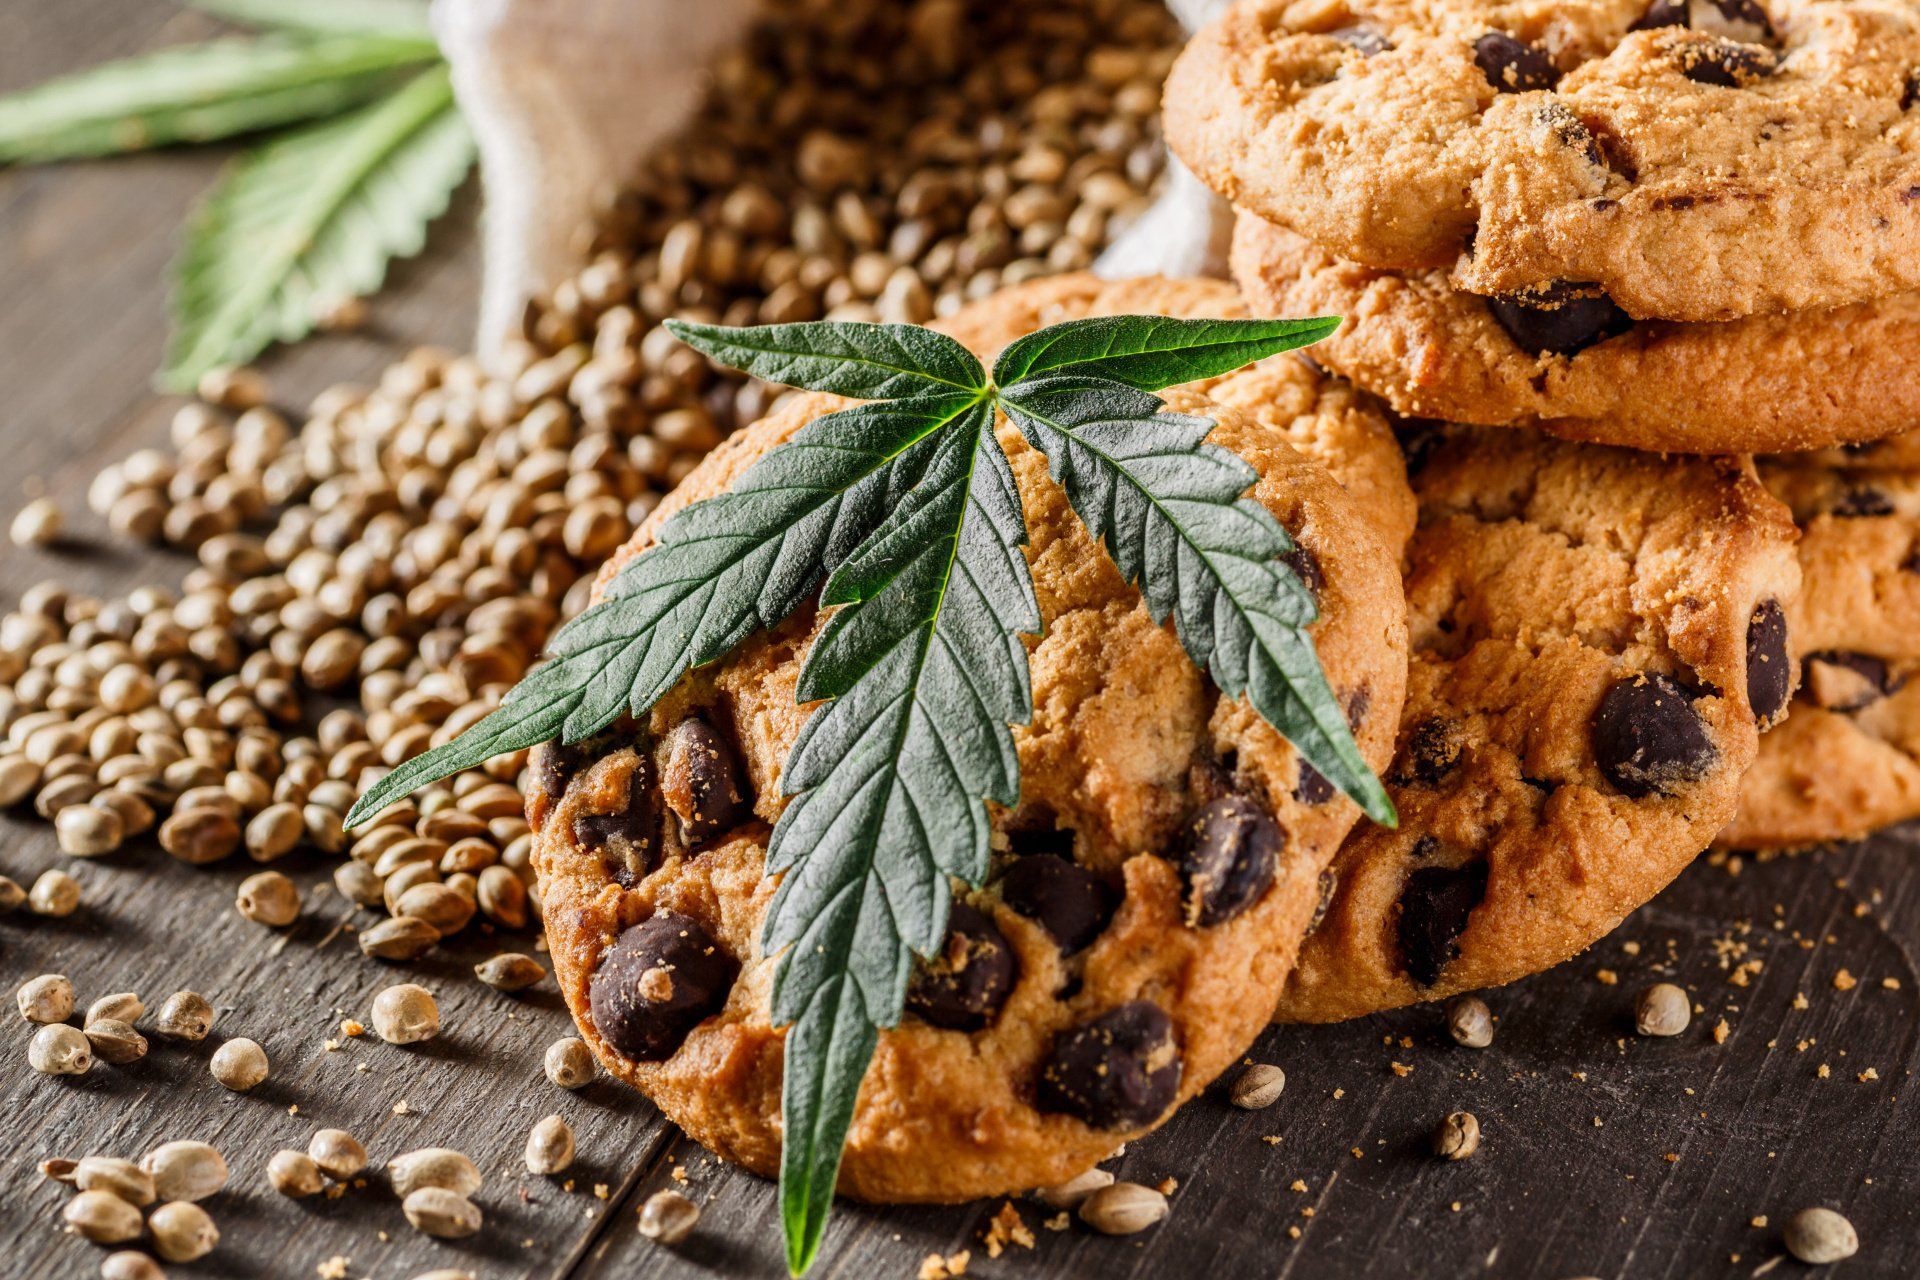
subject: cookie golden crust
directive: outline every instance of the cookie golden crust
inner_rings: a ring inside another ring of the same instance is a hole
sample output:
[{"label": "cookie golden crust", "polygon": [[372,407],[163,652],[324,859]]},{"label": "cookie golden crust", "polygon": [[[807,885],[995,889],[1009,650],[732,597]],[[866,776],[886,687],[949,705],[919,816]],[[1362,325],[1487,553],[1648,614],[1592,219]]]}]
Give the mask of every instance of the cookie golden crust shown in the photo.
[{"label": "cookie golden crust", "polygon": [[1237,6],[1196,35],[1174,67],[1165,91],[1165,134],[1177,155],[1226,198],[1351,260],[1388,270],[1449,270],[1455,287],[1485,295],[1521,294],[1567,281],[1596,286],[1633,317],[1696,321],[1840,306],[1920,288],[1920,119],[1910,84],[1920,60],[1920,16],[1911,5],[1824,0],[1255,0]]},{"label": "cookie golden crust", "polygon": [[[1189,385],[1215,402],[1278,433],[1285,442],[1328,470],[1362,509],[1362,515],[1396,553],[1412,534],[1416,509],[1401,451],[1387,416],[1377,401],[1341,379],[1327,376],[1296,354],[1283,354],[1223,377]],[[936,326],[991,356],[1014,337],[1069,319],[1118,314],[1146,314],[1190,318],[1246,318],[1252,313],[1231,283],[1211,279],[1150,277],[1109,282],[1086,272],[1052,277],[1008,290],[953,315]],[[1305,317],[1312,312],[1272,313]],[[1321,345],[1310,351],[1317,360]]]},{"label": "cookie golden crust", "polygon": [[1743,783],[1737,816],[1715,843],[1732,848],[1793,848],[1862,836],[1889,824],[1920,816],[1920,681],[1920,548],[1920,473],[1874,469],[1840,471],[1809,458],[1762,462],[1761,477],[1793,509],[1802,531],[1798,551],[1804,587],[1790,625],[1804,673],[1787,722],[1762,737],[1756,762]]},{"label": "cookie golden crust", "polygon": [[[962,971],[973,953],[1009,958],[995,1011],[979,1030],[946,1029],[918,1011],[881,1036],[846,1146],[840,1192],[876,1201],[956,1201],[1057,1182],[1086,1169],[1131,1135],[1152,1127],[1236,1060],[1263,1026],[1319,901],[1321,871],[1359,815],[1243,704],[1219,698],[1075,518],[1040,457],[1003,421],[999,436],[1011,459],[1031,532],[1027,550],[1045,627],[1029,644],[1035,717],[1014,732],[1022,773],[1021,803],[993,816],[994,872],[983,890],[960,894],[942,971]],[[780,770],[809,709],[795,706],[796,677],[820,619],[802,615],[688,678],[641,724],[589,746],[540,752],[528,805],[555,976],[583,1035],[610,1072],[641,1090],[692,1136],[721,1155],[768,1175],[778,1167],[783,1033],[769,1024],[769,993],[776,962],[757,943],[774,888],[762,872],[771,827],[781,813]],[[1368,763],[1381,768],[1390,756],[1405,680],[1405,619],[1395,550],[1386,547],[1342,488],[1270,427],[1178,390],[1166,394],[1175,409],[1216,415],[1215,438],[1261,473],[1253,492],[1313,556],[1323,612],[1312,633]],[[1085,1027],[1116,1043],[1115,1017],[1167,1029],[1147,1063],[1170,1084],[1151,1117],[1090,1118],[1058,1103],[1062,1045]],[[1273,849],[1271,885],[1242,908],[1209,919],[1186,884],[1179,857],[1207,821],[1221,821]],[[720,491],[776,443],[844,401],[801,394],[714,451],[601,574],[602,589],[675,509]],[[696,1001],[695,1021],[631,1054],[636,1038],[613,991],[624,937],[656,920],[696,945],[678,970],[649,969],[631,988],[648,1000]],[[702,843],[674,815],[675,751],[693,721],[744,808]]]},{"label": "cookie golden crust", "polygon": [[1786,708],[1792,669],[1783,621],[1799,589],[1792,520],[1742,463],[1728,459],[1660,458],[1504,429],[1464,428],[1444,434],[1414,478],[1422,522],[1409,553],[1410,678],[1398,752],[1387,779],[1401,817],[1400,829],[1357,828],[1334,860],[1337,885],[1326,918],[1306,942],[1276,1016],[1285,1021],[1331,1021],[1510,981],[1551,966],[1592,943],[1667,884],[1732,816],[1742,776],[1756,755],[1757,713],[1770,721]]},{"label": "cookie golden crust", "polygon": [[1236,222],[1231,269],[1252,310],[1267,315],[1335,314],[1347,318],[1339,332],[1312,348],[1317,362],[1384,399],[1402,415],[1446,421],[1536,426],[1562,438],[1648,450],[1699,453],[1803,450],[1872,441],[1912,431],[1920,412],[1920,292],[1825,311],[1751,317],[1722,323],[1648,321],[1611,324],[1603,313],[1585,324],[1556,319],[1556,313],[1501,307],[1452,287],[1440,271],[1395,273],[1340,259],[1290,231],[1243,212]]}]

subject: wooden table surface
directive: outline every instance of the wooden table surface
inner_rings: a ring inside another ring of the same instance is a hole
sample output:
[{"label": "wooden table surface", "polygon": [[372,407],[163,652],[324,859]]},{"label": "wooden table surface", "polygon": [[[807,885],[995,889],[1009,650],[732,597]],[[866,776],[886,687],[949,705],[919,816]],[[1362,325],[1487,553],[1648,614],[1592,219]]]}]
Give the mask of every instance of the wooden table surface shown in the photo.
[{"label": "wooden table surface", "polygon": [[[1147,1277],[1709,1277],[1806,1272],[1780,1252],[1779,1224],[1809,1203],[1841,1208],[1859,1228],[1864,1247],[1833,1276],[1920,1275],[1920,1107],[1913,1081],[1919,1035],[1920,831],[1852,846],[1735,867],[1702,864],[1582,958],[1488,997],[1501,1021],[1492,1049],[1453,1047],[1430,1008],[1332,1027],[1271,1030],[1252,1053],[1287,1070],[1286,1094],[1267,1112],[1234,1111],[1215,1089],[1111,1167],[1138,1182],[1178,1179],[1169,1221],[1133,1239],[1045,1229],[1039,1206],[1020,1203],[1038,1248],[987,1259],[980,1236],[997,1203],[938,1209],[840,1207],[816,1276],[913,1277],[928,1254],[973,1253],[969,1275]],[[772,1186],[712,1161],[633,1094],[606,1081],[569,1095],[544,1081],[541,1052],[570,1027],[551,984],[529,998],[498,995],[469,976],[484,941],[408,966],[376,965],[340,933],[351,912],[339,895],[309,892],[309,915],[283,940],[234,914],[233,887],[251,867],[187,868],[148,845],[80,867],[61,857],[45,824],[7,817],[0,826],[0,870],[24,883],[55,864],[77,871],[87,903],[71,920],[0,917],[0,986],[48,971],[70,975],[83,1003],[110,991],[202,990],[221,1011],[214,1038],[70,1081],[28,1071],[24,1022],[0,1054],[0,1105],[11,1118],[0,1160],[0,1277],[92,1276],[101,1251],[58,1231],[64,1192],[34,1171],[47,1155],[128,1154],[179,1136],[215,1142],[234,1168],[229,1188],[207,1204],[224,1233],[216,1252],[172,1275],[310,1278],[330,1259],[347,1259],[342,1275],[396,1280],[451,1265],[488,1277],[782,1276]],[[43,484],[68,510],[73,538],[55,551],[0,553],[0,603],[49,575],[102,594],[180,578],[184,560],[111,542],[82,499],[98,466],[163,437],[173,403],[149,390],[161,353],[164,274],[174,228],[221,158],[206,151],[0,175],[0,521]],[[402,267],[364,334],[315,340],[267,362],[280,401],[291,408],[332,381],[368,377],[414,342],[465,346],[477,284],[474,192],[468,191],[422,261]],[[287,1201],[266,1187],[267,1157],[330,1124],[356,1132],[378,1160],[417,1146],[456,1145],[486,1172],[484,1233],[468,1242],[438,1244],[412,1231],[380,1181],[333,1200]],[[0,92],[112,55],[206,34],[214,24],[158,0],[0,0]],[[366,1018],[375,991],[410,977],[437,991],[447,1030],[430,1045],[403,1050],[367,1037],[328,1050],[342,1016]],[[1659,978],[1685,983],[1704,1010],[1681,1038],[1647,1042],[1630,1033],[1632,992]],[[533,1121],[556,1110],[575,1126],[581,1154],[572,1191],[524,1175],[520,1152]],[[704,1207],[699,1232],[678,1252],[655,1247],[636,1232],[636,1208],[651,1192],[679,1184]],[[230,1095],[211,1080],[205,1061],[222,1034],[257,1038],[275,1064],[272,1081],[250,1095]],[[1471,1160],[1448,1164],[1427,1153],[1431,1127],[1457,1108],[1478,1114],[1485,1142]],[[325,886],[328,866],[318,858],[294,868],[303,884]]]}]

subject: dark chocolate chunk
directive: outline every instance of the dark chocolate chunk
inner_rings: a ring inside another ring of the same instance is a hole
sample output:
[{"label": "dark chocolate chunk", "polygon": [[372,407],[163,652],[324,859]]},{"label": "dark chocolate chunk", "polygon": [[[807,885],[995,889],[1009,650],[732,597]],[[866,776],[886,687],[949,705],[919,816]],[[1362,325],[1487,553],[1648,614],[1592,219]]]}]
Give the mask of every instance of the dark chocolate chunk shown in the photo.
[{"label": "dark chocolate chunk", "polygon": [[1778,38],[1768,13],[1753,0],[1654,0],[1639,20],[1632,24],[1629,30],[1648,30],[1669,27],[1692,28],[1709,34],[1752,43],[1772,42]]},{"label": "dark chocolate chunk", "polygon": [[1428,717],[1413,725],[1408,735],[1396,781],[1430,786],[1438,784],[1457,764],[1466,744],[1465,728],[1457,721],[1443,717]]},{"label": "dark chocolate chunk", "polygon": [[1551,353],[1571,356],[1609,338],[1629,331],[1634,321],[1596,285],[1555,281],[1523,293],[1485,299],[1494,318],[1516,343],[1531,356]]},{"label": "dark chocolate chunk", "polygon": [[1436,982],[1447,964],[1459,955],[1457,940],[1467,926],[1471,911],[1485,898],[1489,870],[1484,862],[1475,862],[1459,867],[1425,866],[1409,874],[1398,901],[1397,935],[1403,969],[1416,984],[1427,988]]},{"label": "dark chocolate chunk", "polygon": [[584,744],[569,744],[553,741],[541,745],[537,750],[533,771],[536,786],[549,800],[557,802],[563,795],[570,780],[588,761]]},{"label": "dark chocolate chunk", "polygon": [[919,961],[909,983],[905,1007],[928,1023],[948,1030],[977,1031],[992,1023],[1014,988],[1018,972],[1017,958],[1007,939],[988,915],[966,904],[955,902],[950,911],[947,937],[938,955]]},{"label": "dark chocolate chunk", "polygon": [[1229,795],[1207,803],[1190,824],[1179,867],[1186,888],[1185,917],[1190,927],[1214,926],[1236,918],[1257,903],[1272,885],[1285,835],[1270,815],[1244,795]]},{"label": "dark chocolate chunk", "polygon": [[1891,498],[1883,491],[1872,486],[1861,485],[1848,488],[1831,504],[1830,513],[1840,518],[1864,518],[1884,516],[1894,514],[1895,508]]},{"label": "dark chocolate chunk", "polygon": [[599,852],[617,880],[628,887],[655,869],[660,863],[662,819],[657,797],[652,785],[652,764],[646,756],[638,755],[631,773],[625,802],[615,812],[582,814],[574,818],[573,829],[577,842]]},{"label": "dark chocolate chunk", "polygon": [[1295,538],[1293,547],[1277,557],[1289,567],[1300,581],[1317,605],[1325,585],[1325,576],[1317,556],[1311,549]]},{"label": "dark chocolate chunk", "polygon": [[1764,47],[1716,38],[1695,40],[1678,48],[1677,53],[1683,76],[1697,83],[1720,87],[1737,88],[1774,74],[1778,68],[1778,59]]},{"label": "dark chocolate chunk", "polygon": [[1895,677],[1884,660],[1865,653],[1829,650],[1807,655],[1804,661],[1803,692],[1814,704],[1828,711],[1847,712],[1859,710],[1879,700],[1900,687],[1903,681]]},{"label": "dark chocolate chunk", "polygon": [[667,734],[661,789],[666,805],[678,816],[687,845],[695,847],[745,820],[751,814],[751,801],[740,760],[732,746],[703,719],[690,716]]},{"label": "dark chocolate chunk", "polygon": [[672,1056],[695,1026],[723,1006],[739,968],[721,949],[703,925],[689,916],[663,911],[626,930],[602,957],[589,983],[590,1007],[595,1028],[611,1047],[630,1059],[656,1062]]},{"label": "dark chocolate chunk", "polygon": [[1164,1011],[1146,1000],[1136,1000],[1118,1006],[1058,1036],[1040,1074],[1036,1103],[1041,1111],[1069,1115],[1094,1128],[1114,1130],[1138,1128],[1161,1118],[1178,1093],[1182,1066],[1170,1019]]},{"label": "dark chocolate chunk", "polygon": [[1502,93],[1513,93],[1551,88],[1559,78],[1559,72],[1545,49],[1522,41],[1505,32],[1493,31],[1480,36],[1474,44],[1474,60],[1495,90]]},{"label": "dark chocolate chunk", "polygon": [[1106,883],[1090,871],[1054,854],[1038,854],[1016,860],[997,884],[1002,899],[1011,909],[1041,925],[1066,955],[1072,955],[1090,945],[1110,921],[1117,906],[1116,896]]},{"label": "dark chocolate chunk", "polygon": [[1770,599],[1760,603],[1752,614],[1747,635],[1747,682],[1749,702],[1757,721],[1764,727],[1769,726],[1786,708],[1792,684],[1792,670],[1789,657],[1787,624],[1783,610],[1777,600]]},{"label": "dark chocolate chunk", "polygon": [[1334,785],[1308,761],[1302,758],[1299,765],[1299,775],[1294,791],[1295,798],[1304,804],[1315,805],[1325,803],[1337,793]]},{"label": "dark chocolate chunk", "polygon": [[1074,834],[1072,828],[1055,827],[1008,831],[1008,839],[1011,852],[1017,856],[1024,857],[1040,854],[1052,854],[1071,860],[1074,844]]},{"label": "dark chocolate chunk", "polygon": [[1598,142],[1591,130],[1575,113],[1562,102],[1551,101],[1540,107],[1535,117],[1552,132],[1559,143],[1571,150],[1579,151],[1590,165],[1605,167],[1606,162]]},{"label": "dark chocolate chunk", "polygon": [[1642,16],[1629,26],[1629,31],[1650,30],[1668,27],[1687,27],[1690,22],[1689,5],[1688,0],[1653,0]]},{"label": "dark chocolate chunk", "polygon": [[1618,680],[1603,696],[1591,726],[1592,744],[1599,770],[1615,788],[1627,796],[1672,795],[1705,775],[1718,759],[1718,752],[1701,717],[1692,704],[1693,695],[1668,676],[1645,673]]},{"label": "dark chocolate chunk", "polygon": [[1354,49],[1364,57],[1370,58],[1394,48],[1391,42],[1377,32],[1367,27],[1357,25],[1338,29],[1327,33],[1331,38]]},{"label": "dark chocolate chunk", "polygon": [[1329,911],[1338,886],[1338,878],[1330,868],[1321,870],[1316,881],[1317,894],[1316,904],[1307,927],[1309,933],[1316,929],[1325,918]]}]

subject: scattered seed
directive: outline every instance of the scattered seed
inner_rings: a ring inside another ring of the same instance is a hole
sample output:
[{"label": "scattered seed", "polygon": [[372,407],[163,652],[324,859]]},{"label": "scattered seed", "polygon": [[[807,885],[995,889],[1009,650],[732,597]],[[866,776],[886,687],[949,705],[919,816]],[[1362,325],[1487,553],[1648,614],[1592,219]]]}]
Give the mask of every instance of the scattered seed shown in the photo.
[{"label": "scattered seed", "polygon": [[322,1190],[324,1183],[320,1168],[308,1154],[290,1149],[280,1149],[269,1159],[267,1170],[269,1183],[275,1191],[291,1198],[302,1198],[316,1194]]},{"label": "scattered seed", "polygon": [[1454,1161],[1466,1159],[1476,1152],[1480,1144],[1481,1130],[1477,1118],[1470,1112],[1461,1111],[1448,1114],[1436,1129],[1433,1138],[1433,1147],[1435,1154]]},{"label": "scattered seed", "polygon": [[252,1089],[267,1079],[269,1072],[269,1062],[263,1049],[256,1041],[246,1038],[234,1038],[221,1045],[210,1058],[210,1070],[216,1081],[230,1090],[242,1092]]},{"label": "scattered seed", "polygon": [[16,994],[19,1011],[27,1021],[42,1024],[64,1022],[72,1015],[75,998],[71,982],[64,975],[46,974],[31,979],[19,987]]},{"label": "scattered seed", "polygon": [[67,1185],[71,1185],[77,1172],[78,1162],[70,1158],[52,1157],[41,1161],[38,1166],[40,1173],[49,1179]]},{"label": "scattered seed", "polygon": [[1246,1067],[1234,1081],[1230,1089],[1230,1100],[1234,1106],[1248,1110],[1259,1110],[1271,1106],[1282,1094],[1286,1081],[1284,1072],[1279,1066],[1256,1063]]},{"label": "scattered seed", "polygon": [[431,993],[419,985],[408,983],[385,988],[375,998],[372,1008],[372,1022],[377,1034],[386,1042],[398,1045],[410,1044],[434,1038],[440,1032],[440,1018],[437,1003]]},{"label": "scattered seed", "polygon": [[74,804],[61,809],[55,816],[56,841],[63,852],[76,857],[94,857],[114,853],[121,845],[125,835],[125,826],[119,813],[87,804]]},{"label": "scattered seed", "polygon": [[1856,1230],[1846,1217],[1832,1209],[1816,1206],[1800,1210],[1789,1218],[1783,1229],[1784,1245],[1796,1259],[1809,1264],[1818,1265],[1839,1261],[1852,1256],[1859,1250],[1859,1240]]},{"label": "scattered seed", "polygon": [[597,1077],[598,1067],[590,1048],[578,1037],[567,1037],[552,1043],[545,1052],[544,1067],[548,1079],[556,1086],[570,1090],[578,1089],[592,1082]]},{"label": "scattered seed", "polygon": [[136,993],[124,992],[103,996],[97,999],[87,1008],[83,1022],[88,1025],[104,1020],[115,1020],[130,1024],[136,1023],[145,1013],[144,1003]]},{"label": "scattered seed", "polygon": [[85,1034],[78,1029],[63,1023],[52,1023],[43,1026],[35,1033],[29,1045],[28,1058],[33,1069],[47,1075],[85,1075],[93,1065],[92,1048]]},{"label": "scattered seed", "polygon": [[9,877],[0,874],[0,914],[8,913],[16,909],[26,901],[26,891],[15,881]]},{"label": "scattered seed", "polygon": [[101,1280],[167,1280],[161,1267],[145,1254],[132,1250],[123,1250],[110,1255],[101,1262]]},{"label": "scattered seed", "polygon": [[546,977],[547,970],[530,956],[518,953],[502,953],[476,965],[473,972],[486,985],[502,991],[517,992],[534,986]]},{"label": "scattered seed", "polygon": [[10,536],[15,545],[23,548],[50,545],[60,536],[64,525],[63,515],[57,504],[50,498],[39,498],[28,503],[15,517],[10,526]]},{"label": "scattered seed", "polygon": [[410,1151],[395,1157],[387,1164],[388,1172],[395,1194],[404,1198],[420,1188],[438,1188],[469,1197],[483,1185],[482,1176],[470,1158],[455,1149],[436,1147]]},{"label": "scattered seed", "polygon": [[173,993],[163,1001],[155,1015],[154,1032],[164,1038],[185,1041],[198,1041],[205,1038],[214,1024],[216,1013],[208,1001],[197,992],[184,990]]},{"label": "scattered seed", "polygon": [[699,1207],[684,1195],[673,1190],[663,1190],[652,1195],[644,1202],[639,1215],[639,1230],[642,1235],[659,1244],[673,1246],[685,1241],[697,1225],[700,1214]]},{"label": "scattered seed", "polygon": [[239,886],[236,897],[236,910],[248,920],[271,927],[281,927],[291,924],[298,918],[301,907],[301,895],[298,887],[288,876],[276,871],[263,871],[247,877]]},{"label": "scattered seed", "polygon": [[1096,1191],[1114,1185],[1115,1179],[1113,1173],[1094,1167],[1064,1182],[1035,1192],[1035,1198],[1050,1207],[1062,1210],[1076,1209]]},{"label": "scattered seed", "polygon": [[429,1186],[420,1188],[405,1196],[402,1207],[407,1220],[418,1231],[437,1238],[454,1239],[472,1236],[480,1230],[483,1221],[481,1211],[467,1198],[457,1193],[440,1187]]},{"label": "scattered seed", "polygon": [[400,960],[416,959],[440,941],[440,932],[424,920],[413,917],[402,916],[383,921],[363,931],[358,938],[362,953],[381,959]]},{"label": "scattered seed", "polygon": [[1150,1227],[1166,1217],[1168,1210],[1167,1198],[1157,1190],[1133,1183],[1117,1182],[1091,1193],[1080,1206],[1078,1214],[1082,1221],[1097,1231],[1110,1235],[1130,1235]]},{"label": "scattered seed", "polygon": [[87,1022],[83,1034],[96,1057],[112,1065],[126,1065],[143,1059],[149,1051],[149,1043],[146,1037],[124,1020],[112,1018],[102,1018]]},{"label": "scattered seed", "polygon": [[63,871],[49,870],[36,879],[29,894],[28,901],[30,909],[37,915],[57,918],[70,916],[77,910],[81,900],[81,887],[73,877]]},{"label": "scattered seed", "polygon": [[154,1250],[163,1260],[179,1263],[192,1262],[210,1253],[219,1241],[219,1232],[211,1217],[198,1204],[185,1201],[175,1201],[159,1205],[147,1219]]},{"label": "scattered seed", "polygon": [[1448,1033],[1455,1043],[1465,1047],[1479,1049],[1489,1047],[1494,1037],[1494,1025],[1490,1007],[1476,996],[1464,995],[1451,998],[1444,1007]]},{"label": "scattered seed", "polygon": [[62,1212],[62,1218],[70,1230],[88,1240],[100,1244],[119,1244],[138,1238],[142,1231],[142,1218],[139,1209],[117,1196],[105,1191],[94,1190],[81,1192],[68,1201]]},{"label": "scattered seed", "polygon": [[353,1178],[367,1168],[368,1158],[364,1146],[349,1132],[335,1128],[317,1130],[309,1141],[307,1153],[322,1172],[334,1180],[343,1181]]},{"label": "scattered seed", "polygon": [[158,1195],[164,1200],[197,1202],[216,1194],[228,1181],[228,1166],[218,1151],[207,1143],[193,1140],[176,1140],[163,1144],[147,1154],[140,1162],[142,1168],[153,1176]]},{"label": "scattered seed", "polygon": [[1640,1036],[1665,1037],[1677,1036],[1686,1030],[1691,1018],[1691,1000],[1684,988],[1670,983],[1656,983],[1642,990],[1635,1000],[1635,1025]]},{"label": "scattered seed", "polygon": [[561,1116],[554,1114],[539,1120],[530,1132],[525,1151],[525,1163],[529,1172],[540,1176],[550,1176],[562,1172],[572,1164],[575,1152],[575,1135]]},{"label": "scattered seed", "polygon": [[71,1183],[80,1191],[101,1191],[114,1195],[136,1207],[143,1208],[154,1203],[157,1196],[153,1177],[132,1161],[110,1157],[88,1156],[78,1162],[72,1173]]}]

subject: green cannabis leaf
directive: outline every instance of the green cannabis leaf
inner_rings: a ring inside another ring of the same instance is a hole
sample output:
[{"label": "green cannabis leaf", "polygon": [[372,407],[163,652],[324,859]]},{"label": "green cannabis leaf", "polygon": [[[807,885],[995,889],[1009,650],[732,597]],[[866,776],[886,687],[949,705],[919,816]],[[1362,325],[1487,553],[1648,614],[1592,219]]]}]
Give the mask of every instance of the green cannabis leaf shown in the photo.
[{"label": "green cannabis leaf", "polygon": [[455,106],[447,70],[438,66],[420,73],[398,93],[341,117],[285,134],[234,164],[195,215],[176,269],[175,311],[179,322],[162,380],[174,388],[190,387],[209,367],[249,359],[275,340],[289,340],[307,333],[326,305],[377,290],[390,259],[419,251],[427,223],[443,211],[473,163],[474,142]]},{"label": "green cannabis leaf", "polygon": [[90,69],[0,99],[0,163],[33,163],[99,156],[179,143],[206,142],[335,114],[392,90],[406,70],[439,58],[430,40],[354,35],[315,39],[283,37],[232,38],[167,49]]},{"label": "green cannabis leaf", "polygon": [[870,401],[817,419],[765,453],[726,493],[682,509],[611,583],[605,599],[555,634],[550,658],[469,731],[388,773],[355,804],[347,825],[357,825],[413,789],[504,753],[554,739],[578,743],[625,715],[641,717],[685,674],[799,610],[815,592],[830,615],[809,650],[795,696],[818,706],[802,726],[781,776],[789,802],[771,834],[766,873],[780,876],[760,943],[779,958],[770,1001],[774,1023],[786,1026],[780,1199],[790,1270],[804,1272],[822,1243],[847,1132],[880,1031],[899,1022],[914,956],[937,953],[945,936],[954,881],[976,887],[988,871],[988,803],[1015,804],[1021,788],[1011,728],[1032,716],[1025,644],[1042,623],[1022,545],[1027,531],[1011,468],[993,431],[1001,409],[1043,453],[1079,515],[1224,692],[1248,699],[1312,764],[1384,822],[1393,809],[1359,755],[1304,629],[1317,615],[1312,598],[1280,556],[1293,546],[1283,527],[1246,493],[1257,477],[1248,464],[1205,441],[1211,422],[1165,410],[1150,389],[1210,377],[1325,336],[1338,321],[1180,321],[1134,316],[1056,325],[1008,347],[995,379],[956,341],[914,326],[826,322],[733,329],[668,321],[675,334],[716,360],[765,378]]},{"label": "green cannabis leaf", "polygon": [[281,0],[185,0],[191,7],[230,21],[258,27],[310,34],[358,34],[403,37],[432,44],[433,38],[428,19],[428,5],[416,0]]}]

